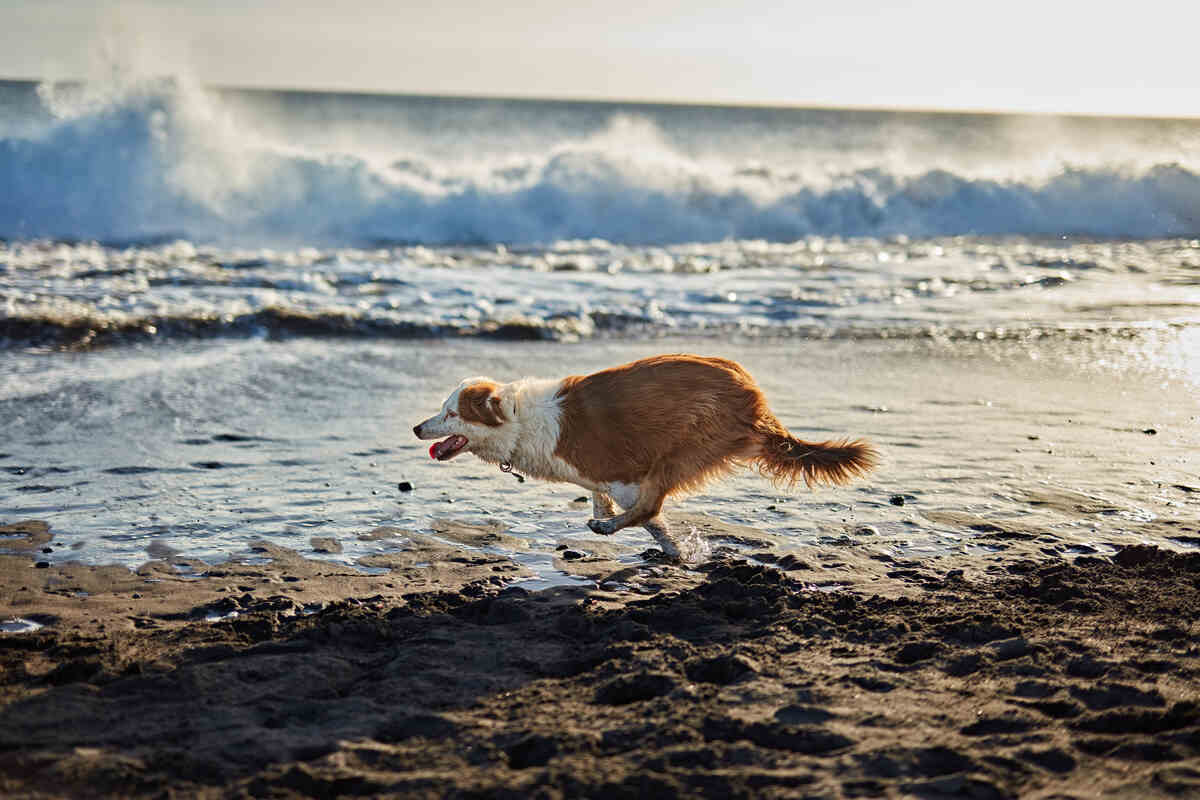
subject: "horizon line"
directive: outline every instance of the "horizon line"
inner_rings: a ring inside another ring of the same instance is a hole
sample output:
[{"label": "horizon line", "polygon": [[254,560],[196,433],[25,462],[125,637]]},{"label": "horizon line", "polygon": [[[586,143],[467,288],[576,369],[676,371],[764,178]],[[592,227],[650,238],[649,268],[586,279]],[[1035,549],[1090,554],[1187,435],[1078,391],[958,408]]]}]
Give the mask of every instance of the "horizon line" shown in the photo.
[{"label": "horizon line", "polygon": [[[788,111],[834,111],[858,113],[933,114],[967,116],[1031,116],[1200,122],[1200,112],[1193,114],[1146,113],[1087,110],[1071,110],[1059,111],[1025,108],[968,107],[901,105],[892,106],[811,101],[780,102],[760,100],[721,100],[573,95],[527,95],[512,93],[466,92],[437,93],[425,91],[376,89],[330,85],[318,86],[199,83],[204,90],[300,94],[336,94],[383,97],[510,102],[576,103],[602,105],[626,105],[775,110]],[[92,82],[85,78],[44,78],[0,75],[0,82],[40,84],[85,84]],[[179,76],[164,74],[153,79],[173,79]]]}]

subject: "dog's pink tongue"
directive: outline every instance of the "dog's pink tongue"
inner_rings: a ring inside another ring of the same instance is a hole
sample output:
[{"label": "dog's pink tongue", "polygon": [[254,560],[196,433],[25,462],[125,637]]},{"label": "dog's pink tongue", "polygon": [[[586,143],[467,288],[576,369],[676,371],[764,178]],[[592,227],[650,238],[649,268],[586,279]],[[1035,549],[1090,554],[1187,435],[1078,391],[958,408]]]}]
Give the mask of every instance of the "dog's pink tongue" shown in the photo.
[{"label": "dog's pink tongue", "polygon": [[452,435],[446,439],[435,443],[431,446],[429,451],[431,459],[439,460],[463,447],[466,443],[466,438],[459,435]]}]

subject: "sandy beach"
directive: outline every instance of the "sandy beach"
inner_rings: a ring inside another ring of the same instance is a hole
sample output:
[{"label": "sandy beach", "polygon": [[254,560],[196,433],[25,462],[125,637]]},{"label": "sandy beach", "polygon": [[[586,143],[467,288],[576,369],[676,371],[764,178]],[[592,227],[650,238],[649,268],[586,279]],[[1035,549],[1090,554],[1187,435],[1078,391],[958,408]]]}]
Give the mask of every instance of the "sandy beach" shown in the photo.
[{"label": "sandy beach", "polygon": [[[207,579],[189,579],[159,560],[138,569],[35,565],[54,533],[36,522],[2,529],[32,552],[0,557],[0,595],[13,599],[8,613],[44,628],[0,636],[0,789],[8,797],[581,797],[1187,797],[1200,791],[1200,694],[1194,624],[1200,605],[1200,556],[1127,545],[1110,557],[1048,558],[1016,527],[990,533],[1015,545],[1001,562],[896,560],[859,543],[810,550],[803,559],[764,549],[748,560],[727,546],[754,532],[697,515],[687,519],[713,546],[713,560],[691,568],[654,559],[625,567],[598,555],[563,554],[564,566],[596,578],[590,587],[503,588],[523,568],[509,559],[444,545],[503,534],[446,520],[440,534],[394,555],[390,572],[371,576],[263,543],[264,565],[209,567]],[[814,581],[840,570],[859,575],[859,588],[822,591]],[[1172,528],[1173,534],[1200,536],[1195,524]],[[380,528],[363,536],[393,537],[399,532]]]}]

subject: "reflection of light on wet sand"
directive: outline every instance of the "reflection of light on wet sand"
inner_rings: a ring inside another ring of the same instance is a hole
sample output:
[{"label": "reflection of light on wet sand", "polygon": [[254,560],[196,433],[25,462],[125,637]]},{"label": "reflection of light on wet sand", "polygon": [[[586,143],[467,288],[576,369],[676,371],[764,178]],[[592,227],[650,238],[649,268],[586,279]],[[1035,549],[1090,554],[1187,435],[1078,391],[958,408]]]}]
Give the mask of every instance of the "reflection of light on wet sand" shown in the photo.
[{"label": "reflection of light on wet sand", "polygon": [[1195,387],[1200,385],[1200,324],[1184,326],[1156,326],[1147,330],[1140,336],[1127,342],[1114,338],[1107,352],[1097,360],[1094,366],[1105,367],[1115,370],[1135,368],[1157,372],[1170,381],[1176,381]]},{"label": "reflection of light on wet sand", "polygon": [[13,618],[0,622],[0,632],[7,633],[25,633],[37,631],[45,626],[37,622],[22,618]]},{"label": "reflection of light on wet sand", "polygon": [[[1099,336],[1080,336],[1053,343],[1030,341],[1021,359],[1035,362],[1047,359],[1061,361],[1074,371],[1124,378],[1139,373],[1155,380],[1180,384],[1184,387],[1200,386],[1200,318],[1193,324],[1146,324]],[[993,351],[1004,358],[1002,346]]]},{"label": "reflection of light on wet sand", "polygon": [[1182,379],[1196,386],[1200,386],[1200,326],[1192,326],[1181,330],[1171,343],[1166,353],[1167,367],[1170,371],[1180,375]]}]

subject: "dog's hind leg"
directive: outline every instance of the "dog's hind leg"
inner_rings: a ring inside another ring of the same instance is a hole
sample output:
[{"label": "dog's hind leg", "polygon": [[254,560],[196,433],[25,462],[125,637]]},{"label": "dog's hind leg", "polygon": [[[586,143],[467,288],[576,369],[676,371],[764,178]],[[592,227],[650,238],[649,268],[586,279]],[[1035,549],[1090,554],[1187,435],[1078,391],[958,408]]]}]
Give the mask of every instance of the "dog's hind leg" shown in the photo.
[{"label": "dog's hind leg", "polygon": [[672,558],[679,558],[681,554],[678,546],[671,534],[667,522],[663,516],[660,514],[645,522],[643,526],[651,535],[667,557]]},{"label": "dog's hind leg", "polygon": [[626,527],[641,525],[648,531],[668,558],[680,558],[680,550],[670,531],[668,523],[661,513],[662,504],[665,499],[665,493],[655,485],[650,483],[642,483],[637,498],[630,508],[620,515],[607,519],[593,519],[588,521],[588,526],[593,532],[605,535],[610,535]]}]

